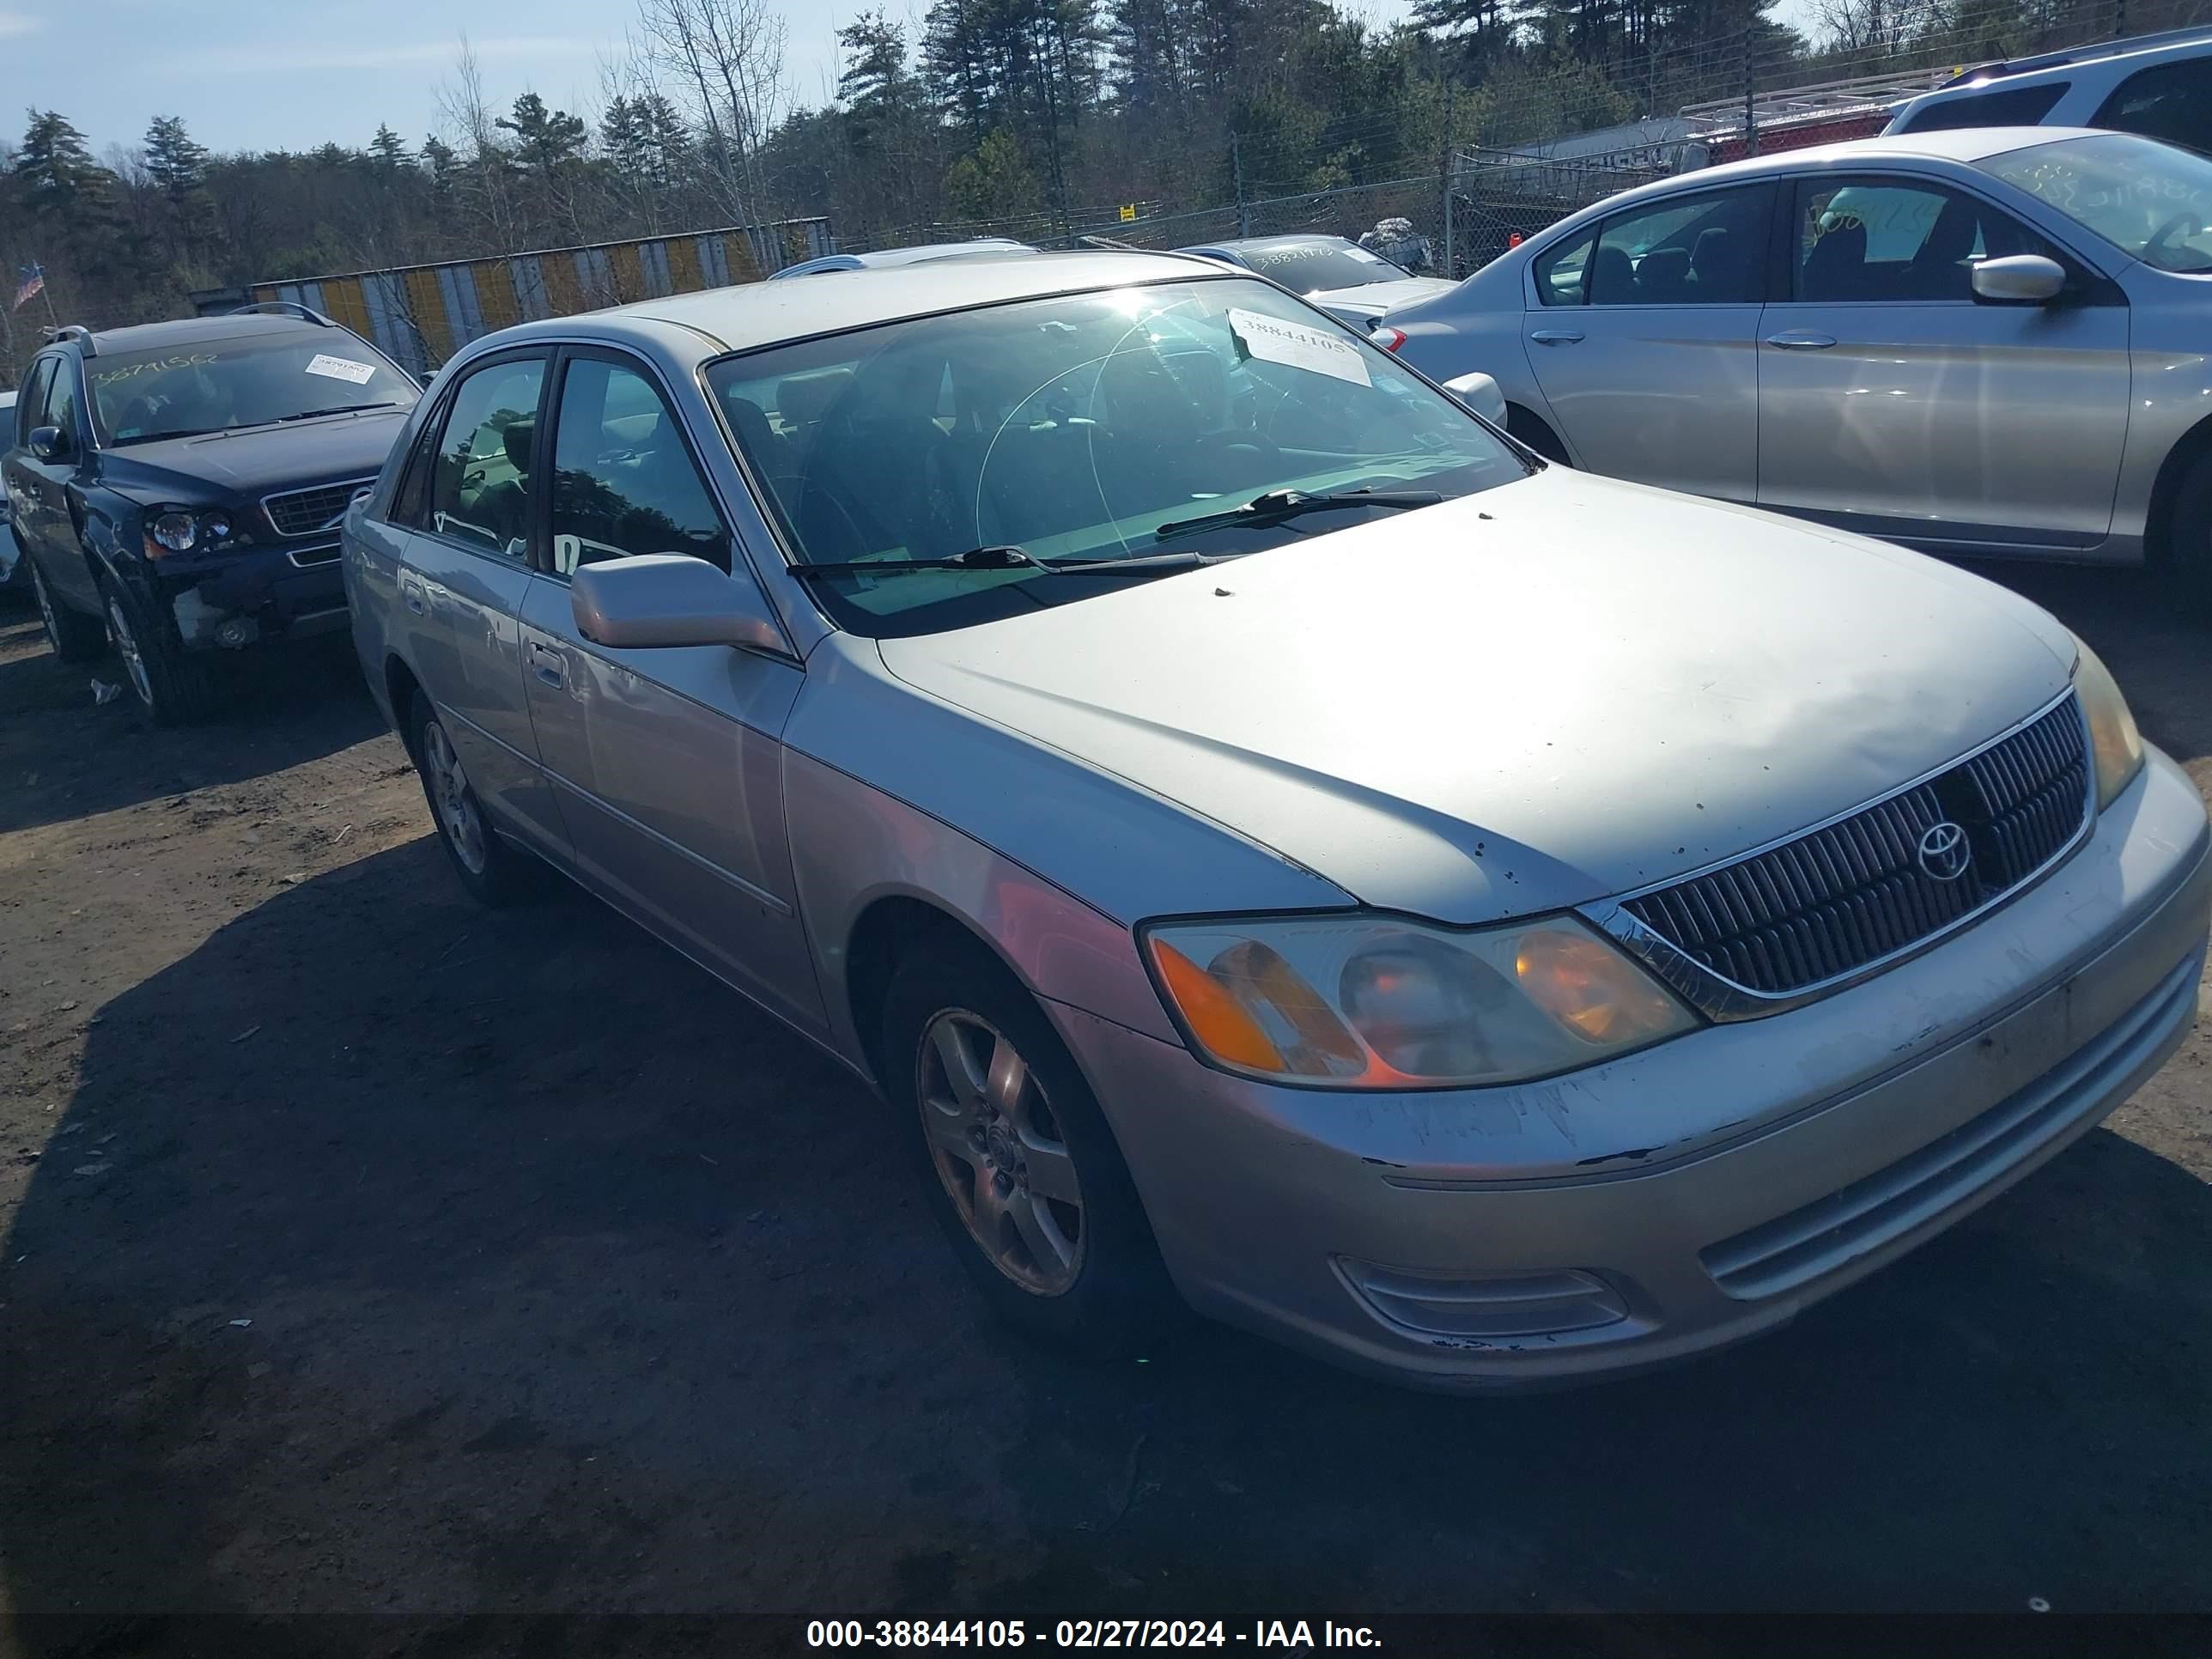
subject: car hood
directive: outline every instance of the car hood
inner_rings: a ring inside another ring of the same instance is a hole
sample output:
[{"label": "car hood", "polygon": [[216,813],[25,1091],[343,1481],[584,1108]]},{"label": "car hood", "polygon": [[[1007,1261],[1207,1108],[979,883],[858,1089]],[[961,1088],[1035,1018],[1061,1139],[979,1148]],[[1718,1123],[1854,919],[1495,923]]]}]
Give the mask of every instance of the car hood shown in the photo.
[{"label": "car hood", "polygon": [[1084,760],[1267,846],[1370,905],[1474,923],[1587,902],[1665,879],[1812,826],[1933,769],[2037,711],[2069,684],[2073,639],[2044,611],[1991,584],[1905,550],[1755,512],[1553,468],[1521,483],[1018,618],[879,644],[887,667],[910,685]]},{"label": "car hood", "polygon": [[1305,296],[1310,302],[1343,318],[1366,323],[1378,321],[1390,310],[1419,304],[1452,289],[1457,285],[1443,278],[1408,277],[1332,290],[1319,290]]},{"label": "car hood", "polygon": [[282,489],[346,479],[371,477],[380,471],[410,411],[403,407],[256,428],[110,448],[100,454],[100,483],[143,501],[172,501],[189,505],[219,495],[251,501]]}]

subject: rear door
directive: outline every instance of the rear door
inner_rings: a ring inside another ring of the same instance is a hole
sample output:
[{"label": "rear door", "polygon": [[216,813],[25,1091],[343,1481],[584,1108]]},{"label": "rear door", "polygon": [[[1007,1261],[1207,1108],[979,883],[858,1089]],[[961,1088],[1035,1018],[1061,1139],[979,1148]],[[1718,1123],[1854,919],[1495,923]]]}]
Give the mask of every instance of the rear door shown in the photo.
[{"label": "rear door", "polygon": [[558,405],[551,425],[545,551],[526,601],[523,643],[528,693],[544,769],[559,790],[580,874],[678,948],[799,1024],[818,1030],[824,1018],[798,911],[783,811],[781,732],[804,678],[797,662],[722,645],[622,650],[584,639],[571,612],[569,579],[580,564],[640,554],[686,553],[731,571],[735,541],[672,398],[649,365],[625,353],[577,347],[563,353]]},{"label": "rear door", "polygon": [[557,805],[540,769],[525,690],[520,613],[531,574],[532,496],[550,362],[550,349],[503,353],[476,364],[457,382],[432,416],[403,488],[398,518],[408,529],[394,624],[408,641],[403,653],[441,713],[472,785],[502,827],[555,852],[565,850],[566,836]]},{"label": "rear door", "polygon": [[1536,380],[1572,455],[1586,468],[1612,476],[1745,501],[1757,489],[1758,392],[1757,342],[1775,187],[1760,183],[1670,194],[1607,219],[1586,233],[1548,249],[1531,264],[1537,294],[1522,319],[1526,351]]},{"label": "rear door", "polygon": [[[2107,535],[2129,412],[2129,323],[2124,297],[2020,221],[1978,197],[1926,176],[1819,174],[1795,183],[1786,258],[1789,284],[1762,319],[1759,503],[1919,545],[2078,551]],[[2069,295],[2048,306],[1985,306],[1972,298],[1970,268],[1978,258],[2027,252],[2056,257],[2075,274]]]}]

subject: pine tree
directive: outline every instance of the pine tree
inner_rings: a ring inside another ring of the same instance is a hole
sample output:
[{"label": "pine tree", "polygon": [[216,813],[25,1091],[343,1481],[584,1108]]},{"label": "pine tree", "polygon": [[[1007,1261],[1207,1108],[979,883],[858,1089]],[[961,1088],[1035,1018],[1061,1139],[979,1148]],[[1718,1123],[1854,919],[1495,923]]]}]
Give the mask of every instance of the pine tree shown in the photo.
[{"label": "pine tree", "polygon": [[395,173],[409,165],[413,159],[404,141],[388,125],[380,125],[367,151],[375,166],[388,173]]}]

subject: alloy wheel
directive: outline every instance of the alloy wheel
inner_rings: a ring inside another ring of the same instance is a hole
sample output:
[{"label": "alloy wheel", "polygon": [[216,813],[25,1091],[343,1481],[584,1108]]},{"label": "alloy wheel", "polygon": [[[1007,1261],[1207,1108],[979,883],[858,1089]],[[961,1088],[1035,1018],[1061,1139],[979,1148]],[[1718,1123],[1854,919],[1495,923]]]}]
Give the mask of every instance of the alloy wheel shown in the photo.
[{"label": "alloy wheel", "polygon": [[1022,1288],[1039,1296],[1059,1296],[1072,1287],[1083,1267],[1085,1237],[1083,1197],[1073,1154],[1063,1139],[1040,1081],[1008,1038],[978,1014],[951,1008],[936,1014],[924,1031],[917,1056],[917,1094],[931,1162],[973,1240],[999,1270]]},{"label": "alloy wheel", "polygon": [[423,735],[424,760],[432,797],[443,830],[460,863],[472,875],[483,875],[487,863],[488,845],[483,819],[459,759],[441,723],[434,720],[426,724]]},{"label": "alloy wheel", "polygon": [[149,710],[155,708],[155,700],[142,649],[133,632],[125,607],[119,597],[111,592],[107,600],[107,617],[110,637],[142,704]]}]

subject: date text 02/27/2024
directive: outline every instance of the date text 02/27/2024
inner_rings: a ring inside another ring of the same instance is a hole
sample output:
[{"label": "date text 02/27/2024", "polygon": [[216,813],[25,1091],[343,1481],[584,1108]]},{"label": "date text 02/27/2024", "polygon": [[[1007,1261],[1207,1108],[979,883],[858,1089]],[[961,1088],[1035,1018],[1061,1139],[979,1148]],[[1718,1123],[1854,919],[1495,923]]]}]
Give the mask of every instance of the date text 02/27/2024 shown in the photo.
[{"label": "date text 02/27/2024", "polygon": [[1329,1620],[1261,1620],[1240,1627],[1218,1620],[1100,1619],[1059,1620],[1048,1626],[1023,1620],[816,1620],[808,1622],[805,1640],[810,1648],[936,1649],[948,1648],[1018,1649],[1033,1645],[1066,1650],[1246,1647],[1259,1650],[1378,1649],[1382,1643],[1370,1627]]}]

